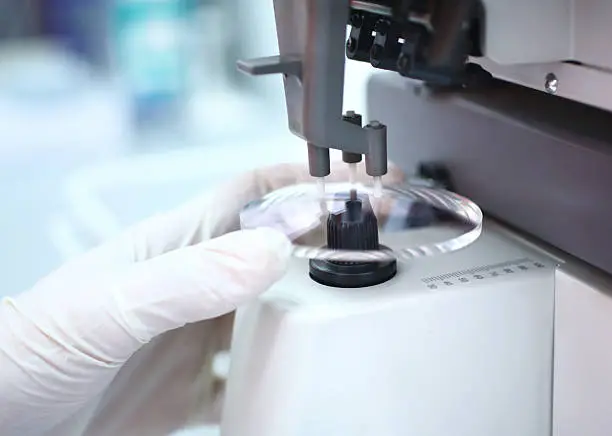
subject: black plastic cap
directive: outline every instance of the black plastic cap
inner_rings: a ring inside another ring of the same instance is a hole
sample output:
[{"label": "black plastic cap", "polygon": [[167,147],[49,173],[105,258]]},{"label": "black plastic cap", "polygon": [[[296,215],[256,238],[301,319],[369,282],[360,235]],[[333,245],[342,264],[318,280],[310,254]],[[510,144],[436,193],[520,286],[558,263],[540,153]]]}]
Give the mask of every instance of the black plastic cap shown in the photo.
[{"label": "black plastic cap", "polygon": [[377,250],[379,245],[378,236],[378,226],[376,217],[368,202],[364,203],[361,199],[351,199],[346,202],[346,209],[339,213],[329,215],[327,222],[327,247],[333,249],[358,250]]},{"label": "black plastic cap", "polygon": [[[327,248],[342,250],[376,250],[381,248],[378,237],[378,223],[367,197],[357,198],[356,192],[352,190],[350,198],[346,202],[344,211],[329,215],[327,223]],[[396,275],[397,269],[395,260],[382,262],[345,262],[322,260],[310,260],[310,277],[315,281],[323,285],[342,288],[358,288],[372,286],[388,281]]]}]

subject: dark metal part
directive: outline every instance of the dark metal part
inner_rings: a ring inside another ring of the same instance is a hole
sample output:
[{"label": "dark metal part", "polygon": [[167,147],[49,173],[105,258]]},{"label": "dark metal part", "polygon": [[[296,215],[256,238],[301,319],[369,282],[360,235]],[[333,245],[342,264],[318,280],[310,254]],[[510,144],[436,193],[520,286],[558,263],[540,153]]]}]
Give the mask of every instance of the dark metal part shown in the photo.
[{"label": "dark metal part", "polygon": [[352,9],[358,11],[363,11],[368,12],[379,15],[388,16],[392,16],[393,12],[392,7],[385,4],[381,4],[378,2],[365,1],[355,0],[351,0],[350,4]]},{"label": "dark metal part", "polygon": [[377,0],[375,1],[351,1],[351,12],[349,20],[351,31],[347,43],[346,55],[350,59],[371,63],[376,68],[394,71],[405,77],[421,80],[432,86],[457,87],[473,86],[483,79],[489,79],[490,75],[476,65],[467,63],[468,56],[481,56],[481,36],[484,19],[484,10],[480,0]]},{"label": "dark metal part", "polygon": [[342,155],[343,162],[351,164],[352,163],[357,163],[361,162],[362,158],[362,155],[360,154],[348,152],[343,152]]},{"label": "dark metal part", "polygon": [[400,26],[394,24],[391,20],[385,19],[379,19],[375,26],[375,37],[370,52],[370,62],[372,66],[381,69],[395,71],[397,67],[397,60],[403,45],[399,42],[401,37],[401,30]]},{"label": "dark metal part", "polygon": [[[347,113],[342,117],[344,121],[357,125],[361,127],[362,125],[362,115],[358,114],[353,111],[347,111]],[[362,154],[343,151],[342,154],[343,161],[346,163],[357,163],[361,162],[362,158]]]},{"label": "dark metal part", "polygon": [[449,191],[454,191],[454,187],[451,174],[448,168],[444,164],[436,162],[422,162],[418,164],[417,170],[417,174],[419,178],[433,181],[440,187]]},{"label": "dark metal part", "polygon": [[370,62],[370,52],[374,39],[373,33],[377,18],[376,16],[359,11],[351,11],[349,18],[349,23],[351,30],[346,45],[346,55],[348,59],[366,62]]},{"label": "dark metal part", "polygon": [[387,145],[387,127],[379,122],[374,121],[365,126],[368,138],[368,151],[365,156],[366,173],[371,176],[376,177],[383,177],[387,172],[388,168]]},{"label": "dark metal part", "polygon": [[388,141],[390,159],[410,173],[422,162],[434,162],[445,165],[451,174],[455,191],[472,199],[490,215],[607,272],[612,274],[612,230],[612,202],[609,197],[612,181],[612,114],[551,95],[517,86],[495,81],[489,88],[443,92],[415,93],[405,79],[392,74],[374,75],[367,86],[367,111],[373,117],[383,119],[390,126]]},{"label": "dark metal part", "polygon": [[308,152],[308,156],[309,172],[312,177],[325,177],[329,175],[331,171],[330,156],[330,152],[328,148],[319,147],[313,144],[309,143],[307,144]]}]

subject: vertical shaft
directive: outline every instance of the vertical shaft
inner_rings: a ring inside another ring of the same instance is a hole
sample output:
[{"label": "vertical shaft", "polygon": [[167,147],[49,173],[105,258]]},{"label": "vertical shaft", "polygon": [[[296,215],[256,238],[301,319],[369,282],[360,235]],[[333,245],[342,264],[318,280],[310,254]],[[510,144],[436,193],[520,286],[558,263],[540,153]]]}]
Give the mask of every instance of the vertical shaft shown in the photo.
[{"label": "vertical shaft", "polygon": [[[360,126],[362,126],[362,115],[358,114],[353,111],[347,111],[345,115],[342,116],[343,121]],[[358,153],[355,153],[343,151],[342,156],[343,161],[348,164],[356,164],[362,161],[362,155]]]},{"label": "vertical shaft", "polygon": [[316,177],[325,177],[329,175],[331,171],[330,164],[330,153],[328,148],[319,147],[311,143],[308,143],[308,153],[309,171],[311,176]]},{"label": "vertical shaft", "polygon": [[387,172],[387,133],[386,126],[376,121],[373,121],[365,127],[368,138],[368,152],[365,157],[366,171],[368,175],[375,177],[383,177]]}]

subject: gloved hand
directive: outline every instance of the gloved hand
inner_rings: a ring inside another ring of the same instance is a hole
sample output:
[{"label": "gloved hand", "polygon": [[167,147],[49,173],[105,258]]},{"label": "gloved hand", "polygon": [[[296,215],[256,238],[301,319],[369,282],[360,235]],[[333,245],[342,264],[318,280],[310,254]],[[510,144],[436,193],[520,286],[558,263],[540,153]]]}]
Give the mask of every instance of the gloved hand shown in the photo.
[{"label": "gloved hand", "polygon": [[[0,434],[4,436],[55,435],[166,435],[184,426],[215,418],[219,390],[211,371],[211,359],[218,350],[226,349],[231,331],[232,313],[237,306],[264,291],[283,275],[290,252],[290,243],[282,234],[272,230],[237,231],[241,206],[272,190],[310,179],[303,165],[279,165],[268,169],[254,171],[174,211],[154,217],[128,230],[119,237],[68,263],[23,294],[4,300],[0,306]],[[347,180],[348,175],[346,164],[334,164],[331,179]],[[391,167],[387,181],[396,182],[402,180],[402,173]],[[359,178],[365,179],[361,168]]]}]

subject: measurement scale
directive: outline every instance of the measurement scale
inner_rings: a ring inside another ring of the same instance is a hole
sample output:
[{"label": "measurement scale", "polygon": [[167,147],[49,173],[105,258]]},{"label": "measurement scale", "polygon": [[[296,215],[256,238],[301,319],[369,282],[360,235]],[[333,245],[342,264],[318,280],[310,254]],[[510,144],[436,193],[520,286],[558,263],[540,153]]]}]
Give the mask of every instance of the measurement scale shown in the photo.
[{"label": "measurement scale", "polygon": [[538,261],[528,258],[519,259],[462,270],[435,276],[428,277],[421,279],[422,283],[429,289],[434,290],[451,287],[456,285],[493,279],[504,276],[523,273],[527,271],[540,269],[545,267],[546,265]]}]

